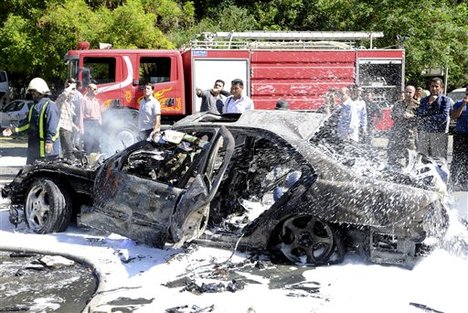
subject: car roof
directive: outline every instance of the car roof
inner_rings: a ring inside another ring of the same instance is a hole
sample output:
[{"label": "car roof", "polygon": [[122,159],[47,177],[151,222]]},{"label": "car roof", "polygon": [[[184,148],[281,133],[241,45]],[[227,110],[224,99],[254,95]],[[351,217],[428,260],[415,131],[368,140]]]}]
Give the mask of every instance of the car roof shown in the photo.
[{"label": "car roof", "polygon": [[327,114],[319,113],[312,111],[302,111],[264,110],[251,110],[240,114],[227,114],[219,115],[206,112],[201,112],[190,115],[172,125],[174,128],[201,125],[205,126],[210,125],[215,126],[220,125],[224,125],[230,128],[245,128],[266,130],[285,138],[305,139],[309,139],[314,135],[327,119]]},{"label": "car roof", "polygon": [[[19,104],[20,103],[24,103],[22,104],[28,105],[31,103],[33,103],[33,100],[19,99],[15,99],[17,100],[13,100],[7,103],[2,107],[0,111],[2,112],[6,112],[7,108],[11,108],[10,107],[15,105],[15,106]],[[24,107],[22,106],[19,110],[20,110]],[[8,112],[13,112],[10,110],[8,110]]]},{"label": "car roof", "polygon": [[451,98],[455,101],[462,99],[463,98],[465,94],[466,88],[458,88],[451,91],[446,95]]}]

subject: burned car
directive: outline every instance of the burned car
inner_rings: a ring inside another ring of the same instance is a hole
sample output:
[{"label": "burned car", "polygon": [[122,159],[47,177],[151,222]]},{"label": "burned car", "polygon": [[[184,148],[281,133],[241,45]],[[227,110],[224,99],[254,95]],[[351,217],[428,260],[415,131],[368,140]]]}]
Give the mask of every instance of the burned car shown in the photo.
[{"label": "burned car", "polygon": [[139,242],[161,248],[168,242],[178,246],[193,240],[202,243],[270,253],[277,259],[299,264],[320,265],[340,262],[347,251],[356,251],[368,256],[371,262],[409,266],[444,234],[448,223],[442,182],[434,163],[428,159],[406,172],[393,172],[385,169],[370,147],[337,141],[335,119],[321,113],[278,111],[250,111],[242,114],[216,115],[205,113],[194,114],[174,124],[171,130],[163,131],[158,141],[141,141],[112,156],[95,168],[62,162],[42,163],[27,167],[2,191],[2,195],[11,198],[10,220],[16,224],[23,218],[35,232],[44,233],[64,230],[72,215],[77,214],[79,223],[95,228],[118,233]]}]

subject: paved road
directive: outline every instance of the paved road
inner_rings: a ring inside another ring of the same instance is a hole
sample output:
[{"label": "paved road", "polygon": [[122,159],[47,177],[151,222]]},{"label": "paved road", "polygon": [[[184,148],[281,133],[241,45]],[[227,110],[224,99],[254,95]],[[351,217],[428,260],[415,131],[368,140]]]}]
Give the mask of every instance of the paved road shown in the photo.
[{"label": "paved road", "polygon": [[[86,304],[93,295],[97,286],[97,280],[90,268],[75,262],[71,265],[60,267],[52,267],[42,264],[41,259],[45,255],[24,253],[0,251],[0,312],[55,312],[60,313],[79,312],[83,310]],[[0,187],[11,181],[22,167],[22,165],[10,165],[6,166],[2,163],[11,164],[11,160],[7,160],[8,157],[26,157],[27,141],[26,136],[12,137],[6,137],[0,136]],[[7,205],[4,201],[0,201],[0,210],[5,210]]]},{"label": "paved road", "polygon": [[59,313],[80,312],[85,308],[86,304],[93,295],[97,287],[97,280],[91,269],[73,261],[59,257],[46,256],[38,254],[21,252],[10,252],[0,251],[0,300],[0,312],[54,312]]},{"label": "paved road", "polygon": [[[0,136],[0,158],[15,157],[26,157],[27,147],[27,138],[24,136],[6,137]],[[2,167],[0,163],[0,185],[3,185],[13,179],[21,168],[21,165],[15,165],[3,166]]]}]

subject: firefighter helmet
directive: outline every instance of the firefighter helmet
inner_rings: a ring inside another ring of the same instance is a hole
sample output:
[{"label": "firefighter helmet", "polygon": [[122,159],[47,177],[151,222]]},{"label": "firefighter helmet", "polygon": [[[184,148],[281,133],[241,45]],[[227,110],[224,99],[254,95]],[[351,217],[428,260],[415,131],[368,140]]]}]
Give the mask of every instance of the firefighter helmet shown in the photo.
[{"label": "firefighter helmet", "polygon": [[32,90],[34,90],[41,94],[46,95],[50,95],[51,93],[49,88],[47,84],[42,78],[36,77],[31,80],[28,86],[27,91],[29,92]]}]

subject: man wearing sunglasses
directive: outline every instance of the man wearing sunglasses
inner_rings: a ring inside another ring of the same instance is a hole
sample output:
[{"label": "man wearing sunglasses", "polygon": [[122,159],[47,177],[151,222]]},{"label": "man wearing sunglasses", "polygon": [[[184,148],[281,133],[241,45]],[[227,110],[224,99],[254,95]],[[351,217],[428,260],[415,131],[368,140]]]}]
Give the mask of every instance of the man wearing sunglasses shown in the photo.
[{"label": "man wearing sunglasses", "polygon": [[83,140],[84,149],[87,154],[100,152],[100,145],[101,131],[102,119],[100,103],[96,97],[98,90],[97,86],[94,84],[89,84],[86,95],[83,98],[80,107],[80,123],[79,127]]}]

